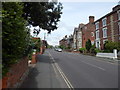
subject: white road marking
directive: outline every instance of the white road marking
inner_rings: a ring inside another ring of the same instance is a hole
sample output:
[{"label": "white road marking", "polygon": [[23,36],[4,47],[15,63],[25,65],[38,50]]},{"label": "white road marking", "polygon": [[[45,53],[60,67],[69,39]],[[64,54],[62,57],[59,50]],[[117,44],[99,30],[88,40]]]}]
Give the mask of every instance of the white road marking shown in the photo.
[{"label": "white road marking", "polygon": [[55,72],[55,75],[58,76],[57,71],[53,63],[52,66]]},{"label": "white road marking", "polygon": [[82,61],[80,62],[82,62],[89,65],[100,69],[105,71],[106,70],[100,67],[89,63]]},{"label": "white road marking", "polygon": [[56,67],[58,71],[67,85],[70,90],[74,90],[74,88],[66,76],[62,71],[59,66],[55,61],[51,54],[48,52],[49,55],[51,60],[55,63],[53,64],[52,65],[54,69],[56,74],[57,74],[57,72],[55,68]]}]

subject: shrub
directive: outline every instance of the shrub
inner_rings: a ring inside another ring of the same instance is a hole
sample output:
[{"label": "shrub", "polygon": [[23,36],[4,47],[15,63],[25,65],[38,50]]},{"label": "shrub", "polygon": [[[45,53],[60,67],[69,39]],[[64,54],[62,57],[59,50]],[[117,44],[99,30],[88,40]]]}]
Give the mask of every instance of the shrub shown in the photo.
[{"label": "shrub", "polygon": [[85,46],[88,52],[89,52],[91,47],[92,47],[91,40],[89,38],[88,41],[87,41]]},{"label": "shrub", "polygon": [[97,48],[95,48],[96,53],[103,52]]},{"label": "shrub", "polygon": [[95,46],[96,45],[92,45],[90,49],[90,53],[92,54],[96,54],[97,53],[95,49],[96,49]]},{"label": "shrub", "polygon": [[118,49],[116,50],[120,51],[120,43],[118,42],[106,41],[104,45],[104,52],[113,52],[113,49]]},{"label": "shrub", "polygon": [[84,53],[86,50],[86,48],[81,48],[78,50],[82,53]]}]

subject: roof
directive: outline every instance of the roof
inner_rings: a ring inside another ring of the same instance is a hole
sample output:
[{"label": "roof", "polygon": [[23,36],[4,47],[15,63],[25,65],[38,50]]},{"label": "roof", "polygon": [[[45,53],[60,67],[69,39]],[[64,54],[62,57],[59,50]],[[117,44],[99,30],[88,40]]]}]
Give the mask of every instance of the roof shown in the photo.
[{"label": "roof", "polygon": [[109,13],[100,18],[93,23],[95,23],[100,20],[116,12],[118,11],[116,10],[120,10],[120,5],[118,5],[112,8],[114,9]]}]

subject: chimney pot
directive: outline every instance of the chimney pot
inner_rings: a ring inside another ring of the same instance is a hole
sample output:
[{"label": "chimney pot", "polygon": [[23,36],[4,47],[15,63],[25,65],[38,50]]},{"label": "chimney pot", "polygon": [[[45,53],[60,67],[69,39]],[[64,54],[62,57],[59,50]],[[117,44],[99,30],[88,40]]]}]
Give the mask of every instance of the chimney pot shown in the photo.
[{"label": "chimney pot", "polygon": [[93,23],[94,21],[94,16],[89,16],[89,23]]}]

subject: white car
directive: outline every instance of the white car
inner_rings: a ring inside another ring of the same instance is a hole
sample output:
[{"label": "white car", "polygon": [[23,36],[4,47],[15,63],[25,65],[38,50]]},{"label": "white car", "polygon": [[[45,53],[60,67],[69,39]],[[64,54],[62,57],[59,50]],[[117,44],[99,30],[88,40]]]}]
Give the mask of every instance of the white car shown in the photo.
[{"label": "white car", "polygon": [[62,49],[58,48],[60,49],[57,49],[58,52],[62,52]]}]

